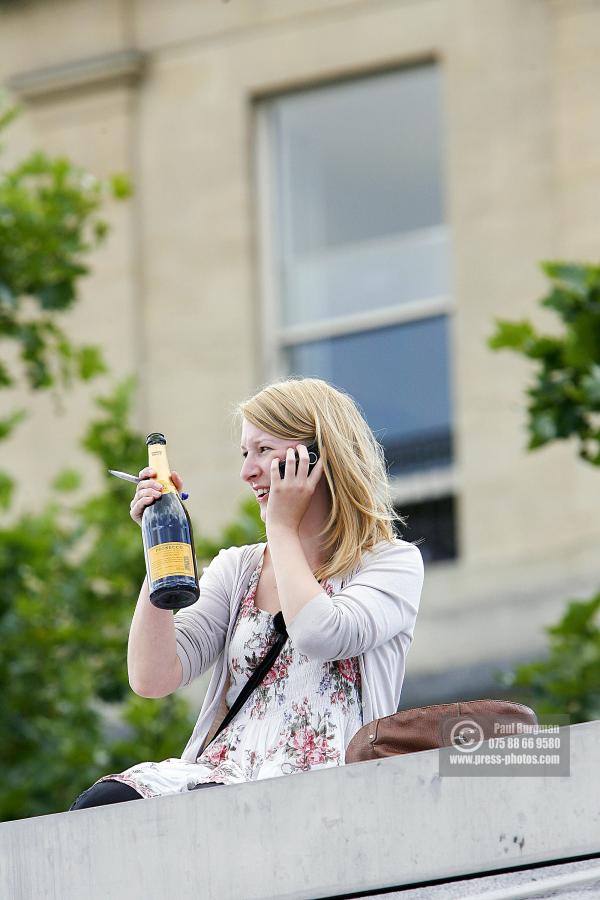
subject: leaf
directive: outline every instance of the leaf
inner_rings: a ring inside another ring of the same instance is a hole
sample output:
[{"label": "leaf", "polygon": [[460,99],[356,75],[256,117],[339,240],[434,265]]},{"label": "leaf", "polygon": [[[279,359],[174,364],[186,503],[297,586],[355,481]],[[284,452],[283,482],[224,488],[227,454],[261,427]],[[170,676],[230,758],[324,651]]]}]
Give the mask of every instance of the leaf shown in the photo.
[{"label": "leaf", "polygon": [[104,240],[108,234],[109,228],[108,224],[103,221],[99,220],[94,223],[94,234],[98,243]]},{"label": "leaf", "polygon": [[26,418],[29,414],[25,409],[20,409],[15,411],[8,416],[0,419],[0,441],[6,439],[12,432],[16,426]]},{"label": "leaf", "polygon": [[488,339],[488,346],[493,350],[505,348],[527,352],[528,348],[536,336],[536,333],[531,323],[526,320],[515,322],[511,322],[507,320],[496,320],[496,333]]},{"label": "leaf", "polygon": [[558,313],[564,320],[568,321],[574,318],[582,307],[582,301],[580,297],[568,291],[558,288],[556,288],[547,296],[541,301],[541,305]]},{"label": "leaf", "polygon": [[8,370],[2,362],[0,362],[0,387],[8,387],[14,384],[14,380],[9,373]]},{"label": "leaf", "polygon": [[600,407],[600,365],[594,364],[591,368],[590,372],[582,377],[581,382],[581,386],[584,394],[583,399],[586,404],[592,408]]},{"label": "leaf", "polygon": [[527,356],[532,359],[538,359],[542,360],[548,365],[553,367],[558,367],[563,363],[564,353],[564,341],[560,338],[556,338],[548,336],[535,336],[527,346]]},{"label": "leaf", "polygon": [[40,287],[34,292],[34,296],[39,300],[43,309],[48,310],[63,310],[68,308],[72,305],[76,298],[73,284],[71,280],[66,280],[61,282],[53,284],[46,284]]},{"label": "leaf", "polygon": [[111,176],[110,182],[113,196],[118,199],[125,199],[131,196],[133,191],[129,177],[123,173],[119,173]]},{"label": "leaf", "polygon": [[15,481],[4,472],[0,472],[0,508],[4,510],[8,510],[11,504],[15,486]]},{"label": "leaf", "polygon": [[4,112],[0,113],[0,132],[4,130],[21,112],[21,108],[17,105],[13,105],[4,110]]},{"label": "leaf", "polygon": [[559,262],[545,262],[540,265],[546,275],[561,286],[571,291],[581,297],[585,296],[589,286],[589,267],[583,264],[579,264]]},{"label": "leaf", "polygon": [[63,469],[55,478],[52,484],[53,489],[60,492],[73,492],[80,488],[82,483],[82,479],[80,473],[73,469]]},{"label": "leaf", "polygon": [[597,619],[600,608],[600,593],[588,600],[582,601],[571,601],[558,624],[547,628],[547,632],[552,635],[565,637],[572,636],[577,637],[589,633],[590,629],[598,629]]},{"label": "leaf", "polygon": [[572,323],[568,334],[565,340],[565,364],[583,370],[588,369],[591,362],[600,364],[600,315],[583,309]]},{"label": "leaf", "polygon": [[76,352],[79,376],[82,380],[87,381],[100,374],[105,374],[108,370],[102,355],[100,348],[92,345],[87,345],[80,348]]},{"label": "leaf", "polygon": [[532,438],[535,442],[532,446],[538,446],[554,439],[557,435],[557,429],[555,420],[552,414],[548,413],[542,413],[532,417],[530,427]]}]

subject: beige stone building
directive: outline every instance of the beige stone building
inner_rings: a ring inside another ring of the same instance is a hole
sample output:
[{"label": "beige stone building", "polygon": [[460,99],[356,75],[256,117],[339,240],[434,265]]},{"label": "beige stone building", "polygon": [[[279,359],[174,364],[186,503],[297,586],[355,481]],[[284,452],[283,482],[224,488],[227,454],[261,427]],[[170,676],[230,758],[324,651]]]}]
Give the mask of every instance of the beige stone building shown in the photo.
[{"label": "beige stone building", "polygon": [[[126,170],[137,188],[132,202],[109,208],[113,235],[98,254],[81,303],[69,318],[68,329],[77,340],[100,343],[115,374],[140,376],[136,424],[143,433],[160,428],[168,435],[172,462],[186,479],[193,516],[212,535],[234,516],[244,488],[238,478],[240,449],[230,419],[231,407],[267,380],[289,372],[323,376],[356,395],[387,451],[399,510],[410,513],[408,540],[425,536],[426,581],[405,683],[405,703],[490,693],[497,668],[544,649],[543,626],[555,620],[567,597],[586,596],[600,585],[600,478],[565,445],[526,455],[524,389],[531,370],[518,358],[486,349],[495,319],[529,317],[552,330],[555,322],[536,308],[545,288],[537,263],[548,258],[595,260],[600,237],[600,116],[600,0],[158,0],[6,0],[0,4],[0,80],[24,106],[2,159],[6,164],[35,147],[66,154],[100,176]],[[35,411],[2,451],[21,484],[17,508],[35,507],[46,497],[48,481],[63,462],[83,465],[77,442],[98,387],[74,390],[59,418],[47,396],[28,399]]]}]

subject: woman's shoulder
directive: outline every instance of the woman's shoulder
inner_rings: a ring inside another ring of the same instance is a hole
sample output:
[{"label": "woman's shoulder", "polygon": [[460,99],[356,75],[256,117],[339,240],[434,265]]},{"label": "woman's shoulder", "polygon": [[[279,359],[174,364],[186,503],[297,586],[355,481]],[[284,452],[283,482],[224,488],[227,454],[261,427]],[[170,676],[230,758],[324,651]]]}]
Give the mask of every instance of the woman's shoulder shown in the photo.
[{"label": "woman's shoulder", "polygon": [[266,545],[263,541],[259,543],[249,544],[238,546],[239,545],[221,548],[211,562],[211,566],[219,568],[228,569],[233,573],[240,567],[259,559]]},{"label": "woman's shoulder", "polygon": [[383,540],[361,554],[360,559],[353,569],[342,575],[332,576],[336,587],[342,588],[349,585],[355,580],[362,581],[366,574],[375,578],[379,581],[383,577],[384,581],[388,575],[393,578],[402,573],[414,575],[422,581],[424,576],[423,560],[419,549],[412,543],[397,538],[391,541]]},{"label": "woman's shoulder", "polygon": [[223,547],[219,552],[224,553],[229,555],[240,556],[244,555],[249,552],[256,552],[258,548],[264,548],[267,544],[264,542],[257,542],[257,543],[238,545],[232,545],[227,547]]},{"label": "woman's shoulder", "polygon": [[422,574],[424,568],[422,555],[417,545],[396,537],[393,541],[383,540],[362,555],[359,569],[368,568],[387,569],[391,572],[395,570],[405,570],[410,569]]},{"label": "woman's shoulder", "polygon": [[407,555],[411,555],[416,558],[423,558],[417,545],[412,542],[404,540],[396,536],[393,541],[380,541],[373,549],[374,552],[393,552],[397,554]]}]

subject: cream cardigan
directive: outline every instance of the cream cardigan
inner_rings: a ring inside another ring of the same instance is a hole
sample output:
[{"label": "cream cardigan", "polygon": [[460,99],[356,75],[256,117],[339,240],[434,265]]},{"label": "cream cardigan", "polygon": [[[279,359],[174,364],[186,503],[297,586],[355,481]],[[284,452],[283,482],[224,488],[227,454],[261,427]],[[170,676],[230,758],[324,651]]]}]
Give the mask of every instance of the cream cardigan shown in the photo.
[{"label": "cream cardigan", "polygon": [[[364,724],[397,711],[404,676],[406,655],[411,644],[423,581],[423,564],[420,551],[413,544],[397,539],[394,543],[382,542],[362,557],[361,566],[345,579],[331,577],[334,593],[330,598],[324,590],[306,604],[286,627],[298,651],[322,661],[359,657]],[[196,725],[182,755],[183,759],[195,762],[215,721],[228,680],[228,650],[241,600],[266,545],[261,543],[222,550],[202,572],[198,602],[174,615],[177,654],[183,667],[181,688],[216,664]]]}]

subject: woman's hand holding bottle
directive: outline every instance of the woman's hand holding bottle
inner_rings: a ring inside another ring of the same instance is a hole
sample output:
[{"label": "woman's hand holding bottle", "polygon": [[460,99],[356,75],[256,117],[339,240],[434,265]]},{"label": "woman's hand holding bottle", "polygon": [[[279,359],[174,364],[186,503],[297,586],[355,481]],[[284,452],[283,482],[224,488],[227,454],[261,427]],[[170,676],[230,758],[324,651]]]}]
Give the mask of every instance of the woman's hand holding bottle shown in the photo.
[{"label": "woman's hand holding bottle", "polygon": [[[135,494],[130,505],[130,515],[133,521],[141,527],[143,513],[145,508],[153,503],[156,499],[162,495],[162,485],[155,478],[157,471],[147,466],[139,472],[140,482],[137,483]],[[183,481],[176,471],[171,471],[170,477],[176,489],[180,494],[183,487]]]}]

